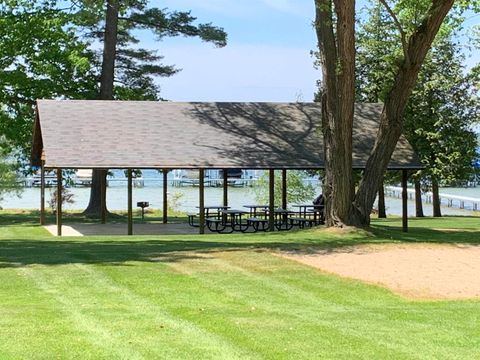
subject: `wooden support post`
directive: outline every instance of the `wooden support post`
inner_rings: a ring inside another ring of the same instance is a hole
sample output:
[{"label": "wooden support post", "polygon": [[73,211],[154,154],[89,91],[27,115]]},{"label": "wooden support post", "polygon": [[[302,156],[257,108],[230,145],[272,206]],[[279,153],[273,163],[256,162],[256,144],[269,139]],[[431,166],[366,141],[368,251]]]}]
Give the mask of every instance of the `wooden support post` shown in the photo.
[{"label": "wooden support post", "polygon": [[163,224],[167,224],[168,220],[168,170],[164,169],[163,172]]},{"label": "wooden support post", "polygon": [[223,169],[223,206],[228,206],[228,169]]},{"label": "wooden support post", "polygon": [[43,159],[41,162],[41,175],[40,204],[40,223],[42,226],[45,225],[45,169],[44,164],[45,166],[45,162]]},{"label": "wooden support post", "polygon": [[127,174],[128,180],[128,206],[127,204],[128,210],[128,235],[133,235],[133,210],[132,206],[133,198],[132,169],[128,169],[128,176]]},{"label": "wooden support post", "polygon": [[204,183],[204,169],[200,169],[199,172],[199,233],[204,235],[205,231],[205,214]]},{"label": "wooden support post", "polygon": [[275,208],[274,200],[275,202],[274,191],[275,176],[275,172],[272,168],[269,171],[269,230],[274,232],[274,228],[275,214],[274,212]]},{"label": "wooden support post", "polygon": [[57,221],[57,236],[62,236],[62,213],[63,187],[62,180],[63,182],[62,173],[62,169],[58,167],[57,172],[57,207],[56,217]]},{"label": "wooden support post", "polygon": [[402,231],[404,232],[408,232],[408,197],[407,186],[408,174],[407,170],[402,170]]},{"label": "wooden support post", "polygon": [[[100,188],[101,194],[100,198],[101,204],[101,208],[100,212],[101,218],[101,223],[104,224],[106,223],[106,175],[106,170],[104,173],[102,170],[101,181],[101,190]],[[93,173],[93,168],[92,171]]]},{"label": "wooden support post", "polygon": [[282,169],[282,208],[285,209],[287,208],[287,171],[286,169]]}]

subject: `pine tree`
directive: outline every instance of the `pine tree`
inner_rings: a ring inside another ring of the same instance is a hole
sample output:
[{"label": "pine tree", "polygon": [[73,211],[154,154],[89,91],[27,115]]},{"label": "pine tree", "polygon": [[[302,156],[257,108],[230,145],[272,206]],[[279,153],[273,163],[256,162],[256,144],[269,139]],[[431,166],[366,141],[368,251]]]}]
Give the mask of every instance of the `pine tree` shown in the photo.
[{"label": "pine tree", "polygon": [[[475,151],[475,137],[471,128],[472,124],[479,119],[480,104],[470,76],[464,75],[463,58],[459,50],[459,46],[452,41],[456,29],[462,19],[450,16],[426,57],[404,115],[404,133],[418,154],[426,168],[414,175],[418,201],[421,188],[429,187],[434,193],[434,213],[437,217],[441,214],[438,193],[438,184],[452,184],[469,178],[472,171],[471,165]],[[362,101],[384,101],[386,94],[392,83],[394,71],[397,65],[395,58],[400,50],[394,24],[384,8],[378,5],[372,7],[365,22],[361,24],[358,34],[357,72],[359,75],[357,89],[357,100]],[[422,203],[417,201],[417,216],[423,216]]]},{"label": "pine tree", "polygon": [[[166,66],[161,64],[162,57],[158,55],[155,50],[138,47],[139,41],[135,34],[135,30],[147,30],[154,34],[158,40],[167,37],[178,36],[197,37],[204,41],[212,43],[217,46],[225,46],[227,36],[224,30],[209,24],[195,24],[196,18],[192,16],[190,12],[170,12],[166,9],[149,8],[146,1],[135,1],[121,2],[117,0],[109,0],[105,2],[101,1],[83,1],[77,15],[79,20],[78,25],[88,29],[87,36],[103,42],[103,49],[101,60],[99,99],[105,100],[120,99],[131,99],[154,100],[159,99],[159,89],[154,80],[158,76],[170,76],[179,71],[172,66]],[[106,170],[93,170],[90,200],[85,213],[91,215],[97,215],[106,211]]]}]

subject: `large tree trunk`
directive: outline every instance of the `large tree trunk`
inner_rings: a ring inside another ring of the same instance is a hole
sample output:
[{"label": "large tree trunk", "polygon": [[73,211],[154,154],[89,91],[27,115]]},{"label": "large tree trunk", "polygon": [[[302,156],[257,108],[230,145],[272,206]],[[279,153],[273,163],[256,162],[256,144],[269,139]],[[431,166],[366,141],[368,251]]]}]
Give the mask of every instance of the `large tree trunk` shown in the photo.
[{"label": "large tree trunk", "polygon": [[336,23],[336,31],[333,30],[334,18],[331,0],[316,0],[316,26],[322,72],[323,77],[321,91],[323,133],[324,137],[325,167],[326,172],[324,192],[326,203],[325,213],[327,226],[338,226],[351,225],[352,202],[354,194],[354,187],[352,165],[352,134],[355,86],[355,0],[344,1],[334,0],[334,4]]},{"label": "large tree trunk", "polygon": [[421,193],[422,193],[421,189],[421,185],[419,180],[415,180],[414,184],[415,186],[415,201],[416,213],[416,217],[424,217],[423,206]]},{"label": "large tree trunk", "polygon": [[[102,67],[100,83],[100,90],[99,99],[104,100],[113,100],[113,95],[115,64],[116,51],[118,32],[119,0],[108,0],[107,4],[104,37],[104,43]],[[106,183],[107,170],[100,170],[94,169],[92,175],[92,180],[89,204],[84,213],[89,215],[100,216],[102,212],[102,203],[106,212]],[[102,202],[102,194],[104,198]],[[101,187],[104,187],[103,192]]]},{"label": "large tree trunk", "polygon": [[384,185],[383,181],[382,181],[379,187],[378,192],[378,218],[387,218],[386,211],[385,198]]},{"label": "large tree trunk", "polygon": [[445,17],[453,4],[455,0],[438,0],[433,2],[424,20],[408,40],[408,45],[404,52],[404,59],[396,75],[393,86],[386,98],[381,116],[379,129],[374,147],[366,165],[365,171],[357,192],[354,203],[354,222],[359,226],[368,226],[370,222],[370,215],[380,182],[387,167],[402,131],[403,123],[403,116],[408,99],[414,87],[419,71],[427,53]]},{"label": "large tree trunk", "polygon": [[442,216],[441,211],[441,205],[439,193],[439,186],[438,182],[436,178],[432,178],[432,195],[433,213],[433,217],[440,217]]}]

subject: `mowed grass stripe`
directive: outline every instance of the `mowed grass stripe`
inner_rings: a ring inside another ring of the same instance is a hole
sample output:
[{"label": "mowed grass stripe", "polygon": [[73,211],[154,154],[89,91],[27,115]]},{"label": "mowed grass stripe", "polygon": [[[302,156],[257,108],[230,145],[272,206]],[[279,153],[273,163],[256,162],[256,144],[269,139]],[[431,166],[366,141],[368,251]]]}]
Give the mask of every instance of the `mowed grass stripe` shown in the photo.
[{"label": "mowed grass stripe", "polygon": [[[224,262],[217,259],[204,261],[200,266],[201,270],[196,275],[193,263],[201,260],[186,260],[185,272],[189,273],[211,286],[220,280],[219,289],[225,291],[225,286],[232,296],[238,295],[238,289],[242,289],[241,298],[251,298],[257,294],[258,300],[248,305],[268,304],[270,314],[276,312],[275,304],[282,304],[276,316],[280,318],[298,317],[300,327],[312,325],[317,331],[321,330],[321,325],[325,325],[330,331],[322,331],[326,335],[331,332],[332,338],[336,337],[335,348],[339,350],[339,339],[346,342],[345,351],[358,341],[368,344],[368,348],[372,353],[394,350],[395,354],[409,354],[412,358],[416,358],[417,350],[411,343],[431,347],[434,353],[442,354],[442,342],[434,339],[440,339],[451,331],[451,336],[458,332],[459,343],[470,346],[474,343],[475,337],[469,338],[462,337],[465,327],[443,327],[441,317],[432,317],[427,303],[409,302],[391,294],[386,290],[357,282],[324,275],[311,268],[293,263],[289,267],[284,264],[284,260],[272,256],[268,258],[268,254],[227,252],[214,254],[217,256],[228,256],[229,265],[207,271],[205,263],[211,266]],[[305,283],[305,279],[310,279],[310,287],[311,297],[305,296],[296,297],[303,292],[294,284],[289,289],[282,286],[276,288],[276,277],[285,278],[288,274],[291,283]],[[231,262],[237,262],[243,266],[256,268],[253,278],[258,277],[252,283],[252,276],[243,276],[253,271],[241,268],[241,276],[233,276],[226,286],[222,280],[225,274],[238,274]],[[388,329],[397,327],[404,329],[407,341],[399,341],[398,334]],[[321,299],[338,299],[338,304],[329,301],[329,307]],[[267,273],[266,281],[262,280],[260,273]],[[252,292],[247,293],[243,290],[251,286]],[[223,274],[212,279],[211,274]],[[437,309],[443,303],[433,303]],[[268,298],[275,300],[273,304],[268,302]],[[305,345],[311,343],[304,338]],[[174,263],[174,267],[178,269],[178,263]],[[443,313],[449,309],[440,309]],[[280,327],[275,335],[282,331]],[[292,277],[295,272],[299,277]],[[320,288],[313,284],[321,284]],[[479,307],[471,306],[472,310]],[[268,290],[273,284],[273,290]],[[269,259],[269,263],[264,262]]]},{"label": "mowed grass stripe", "polygon": [[[232,341],[240,342],[258,353],[269,354],[275,353],[275,357],[290,356],[300,356],[326,350],[325,345],[329,342],[332,348],[343,349],[340,354],[364,347],[372,354],[385,351],[385,344],[381,344],[360,334],[346,334],[341,331],[341,321],[335,325],[322,319],[322,313],[327,310],[338,314],[338,304],[325,300],[319,292],[306,292],[297,299],[296,295],[298,287],[283,284],[272,278],[271,274],[256,273],[233,264],[231,258],[226,260],[218,257],[227,254],[244,263],[246,258],[251,256],[259,269],[265,269],[271,266],[264,261],[268,254],[262,254],[256,258],[254,253],[238,253],[230,252],[210,254],[208,259],[204,257],[194,260],[194,254],[184,256],[187,260],[171,263],[167,263],[181,274],[189,278],[176,284],[183,288],[181,292],[168,288],[167,292],[175,295],[167,303],[174,303],[178,313],[181,313],[195,321],[203,321],[206,326],[212,326],[211,330],[232,335]],[[355,316],[354,309],[349,306],[342,308],[341,312]],[[138,284],[140,291],[148,288],[148,283]],[[118,273],[118,282],[129,278]],[[165,279],[156,276],[155,281],[165,283]],[[284,260],[271,256],[270,260],[276,262]],[[150,264],[150,273],[155,272],[155,265]],[[116,272],[117,268],[109,267],[108,272]],[[206,312],[200,313],[197,309],[203,307]],[[309,336],[307,328],[316,336]],[[338,346],[340,338],[345,346]],[[210,294],[214,294],[214,299],[210,299]],[[316,275],[321,278],[318,274],[312,273],[314,279]],[[186,304],[181,301],[189,299]],[[192,283],[192,277],[196,282]]]},{"label": "mowed grass stripe", "polygon": [[74,326],[59,309],[57,301],[44,291],[35,286],[29,276],[18,269],[0,269],[0,359],[32,359],[44,357],[48,354],[52,357],[62,353],[64,358],[107,358],[108,354],[92,347],[91,343],[85,340],[85,334],[79,334],[78,327]]},{"label": "mowed grass stripe", "polygon": [[[275,330],[274,335],[277,344],[283,344],[285,347],[271,347],[270,352],[279,351],[278,357],[288,351],[291,357],[293,351],[297,352],[296,356],[313,354],[320,349],[324,351],[331,347],[328,351],[331,355],[341,356],[349,353],[353,350],[363,350],[373,355],[395,349],[395,354],[415,355],[410,349],[391,343],[380,342],[374,337],[361,331],[349,332],[344,331],[344,324],[345,319],[358,317],[358,308],[345,302],[345,297],[351,297],[350,289],[361,298],[371,298],[376,292],[384,295],[385,289],[369,288],[356,282],[342,280],[332,281],[326,276],[302,266],[263,252],[252,252],[224,252],[212,254],[214,258],[202,263],[210,265],[213,269],[207,272],[197,261],[187,261],[184,267],[200,281],[215,291],[222,291],[229,297],[255,310],[255,315],[259,318],[258,325],[249,330],[255,334],[254,339],[262,339],[262,348],[272,340],[264,337],[264,333],[271,334],[271,330]],[[293,281],[286,282],[284,278],[287,274],[291,280],[300,280],[306,272],[310,275],[310,284],[321,283],[322,287],[300,287]],[[341,313],[344,321],[326,321],[324,315],[331,313],[336,319]],[[272,329],[264,329],[271,319],[282,319],[281,323],[277,321]],[[360,314],[363,321],[371,321],[371,314]],[[192,270],[196,267],[191,262],[197,263],[203,269],[197,273]],[[223,281],[224,274],[232,274],[232,279],[228,282]],[[215,279],[209,278],[205,279],[205,274],[216,274]],[[182,263],[173,265],[178,270]],[[339,281],[345,285],[339,288]],[[362,291],[358,291],[360,286]]]},{"label": "mowed grass stripe", "polygon": [[[130,358],[155,357],[159,356],[174,357],[191,356],[195,354],[210,357],[221,358],[223,354],[229,354],[230,358],[244,358],[251,355],[229,342],[220,336],[209,332],[193,323],[171,314],[160,306],[152,302],[148,298],[134,293],[129,287],[115,283],[102,270],[102,266],[84,265],[78,263],[67,267],[63,266],[61,270],[56,267],[31,269],[30,275],[44,290],[49,292],[63,307],[63,312],[70,315],[73,321],[83,329],[93,329],[94,339],[97,345],[110,349],[120,357]],[[59,271],[65,274],[61,277],[57,276]]]},{"label": "mowed grass stripe", "polygon": [[[477,218],[450,218],[438,220],[428,219],[416,221],[409,234],[400,233],[399,220],[375,221],[373,235],[362,232],[340,235],[316,230],[303,232],[253,235],[192,236],[108,237],[61,239],[27,235],[27,226],[8,226],[10,235],[0,241],[0,301],[0,354],[0,358],[91,358],[223,358],[309,359],[313,358],[480,359],[480,301],[451,301],[426,302],[405,300],[381,288],[333,276],[301,264],[272,255],[270,251],[277,249],[306,251],[318,249],[323,251],[357,243],[415,242],[419,241],[436,242],[480,243],[480,229]],[[22,268],[36,272],[47,289],[55,289],[54,294],[34,285],[31,276],[19,273]],[[87,319],[82,327],[68,315],[72,308]],[[100,336],[91,330],[92,326],[101,327]],[[102,336],[113,337],[107,345]],[[123,348],[111,351],[120,342]],[[37,234],[38,228],[32,227],[31,234]],[[448,232],[438,230],[440,223]],[[65,296],[61,303],[56,296]]]},{"label": "mowed grass stripe", "polygon": [[[18,270],[20,274],[27,275],[31,280],[33,285],[48,295],[56,302],[55,307],[58,312],[70,321],[71,325],[91,344],[94,349],[100,349],[106,358],[109,356],[119,358],[143,359],[143,357],[140,353],[128,345],[114,332],[108,326],[97,319],[94,314],[95,311],[85,307],[85,305],[90,299],[82,294],[82,287],[73,285],[74,280],[76,280],[74,273],[65,266],[54,269],[48,268],[45,266],[33,266],[22,268]],[[68,277],[70,281],[66,286],[61,286],[65,277]],[[101,295],[90,290],[90,295],[95,296]],[[58,271],[62,271],[62,275],[58,276]],[[54,281],[52,281],[52,271],[54,274]],[[79,281],[79,285],[83,282]],[[95,301],[99,300],[97,297]]]}]

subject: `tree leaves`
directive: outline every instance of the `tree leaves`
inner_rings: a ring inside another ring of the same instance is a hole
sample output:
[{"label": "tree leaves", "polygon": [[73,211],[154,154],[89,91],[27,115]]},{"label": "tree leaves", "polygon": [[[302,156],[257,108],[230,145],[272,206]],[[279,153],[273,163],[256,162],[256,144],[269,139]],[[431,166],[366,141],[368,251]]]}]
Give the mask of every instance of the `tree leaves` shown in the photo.
[{"label": "tree leaves", "polygon": [[91,54],[84,43],[79,40],[70,24],[70,15],[47,6],[43,7],[28,1],[2,2],[0,13],[0,132],[5,138],[4,147],[11,149],[22,149],[25,155],[29,153],[32,125],[34,117],[33,105],[37,98],[56,98],[60,97],[77,98],[91,97],[95,92],[96,81],[91,66]]},{"label": "tree leaves", "polygon": [[[471,163],[475,156],[475,135],[471,130],[471,125],[480,117],[480,103],[473,85],[472,76],[464,76],[463,60],[459,47],[452,39],[452,35],[461,23],[457,15],[450,15],[449,19],[444,25],[424,63],[415,88],[410,98],[405,115],[404,133],[419,154],[426,168],[421,174],[427,177],[433,176],[447,184],[468,179],[472,171]],[[367,22],[362,23],[358,33],[357,82],[357,100],[362,101],[383,101],[393,81],[393,75],[397,67],[396,57],[401,55],[397,34],[391,20],[382,7],[376,6],[371,9]],[[417,5],[405,1],[397,3],[397,7],[401,5],[411,7],[401,14],[403,21],[407,21],[409,16],[417,16],[416,12],[422,4]]]}]

